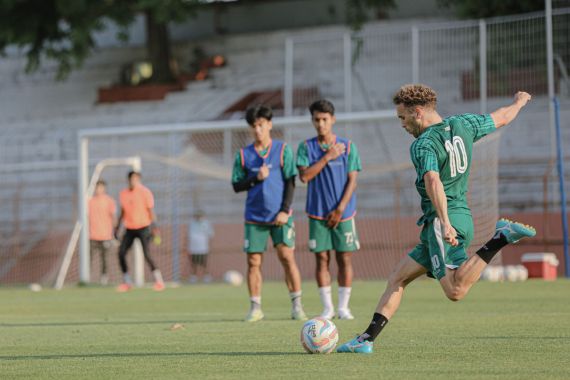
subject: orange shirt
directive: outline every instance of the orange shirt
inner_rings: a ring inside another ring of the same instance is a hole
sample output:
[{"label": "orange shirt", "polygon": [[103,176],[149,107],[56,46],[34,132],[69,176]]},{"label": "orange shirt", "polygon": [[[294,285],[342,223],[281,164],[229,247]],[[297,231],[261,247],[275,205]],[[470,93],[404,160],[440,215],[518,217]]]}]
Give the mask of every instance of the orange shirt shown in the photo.
[{"label": "orange shirt", "polygon": [[133,189],[131,191],[128,187],[120,192],[120,203],[123,210],[123,220],[124,224],[127,229],[139,229],[149,226],[152,222],[149,210],[154,207],[154,198],[152,193],[149,189],[142,185],[138,185]]},{"label": "orange shirt", "polygon": [[113,240],[113,219],[116,212],[116,203],[108,194],[101,195],[92,197],[89,201],[89,225],[90,239],[98,241]]}]

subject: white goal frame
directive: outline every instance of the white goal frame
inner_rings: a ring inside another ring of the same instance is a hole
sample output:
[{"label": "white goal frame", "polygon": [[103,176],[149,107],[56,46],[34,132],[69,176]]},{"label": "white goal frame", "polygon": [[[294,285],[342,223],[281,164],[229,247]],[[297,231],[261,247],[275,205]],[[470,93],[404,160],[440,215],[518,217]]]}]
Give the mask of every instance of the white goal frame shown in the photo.
[{"label": "white goal frame", "polygon": [[[89,231],[89,224],[83,224],[81,218],[75,223],[60,266],[55,280],[54,287],[57,291],[62,289],[77,245],[80,234],[85,231]],[[123,158],[111,158],[100,161],[95,167],[87,188],[84,193],[87,199],[93,195],[97,182],[100,178],[103,171],[106,167],[113,166],[129,166],[137,171],[141,171],[141,158],[137,156]],[[90,271],[90,254],[89,249],[86,253],[87,257],[80,255],[80,267],[85,264],[84,260],[87,260],[87,270]]]}]

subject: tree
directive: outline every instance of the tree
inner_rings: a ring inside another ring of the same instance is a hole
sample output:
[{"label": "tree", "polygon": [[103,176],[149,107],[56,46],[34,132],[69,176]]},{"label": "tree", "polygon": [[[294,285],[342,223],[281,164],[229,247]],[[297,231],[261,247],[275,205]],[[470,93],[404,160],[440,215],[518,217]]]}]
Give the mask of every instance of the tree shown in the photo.
[{"label": "tree", "polygon": [[152,81],[162,83],[174,81],[174,77],[171,68],[171,63],[170,40],[168,26],[169,22],[182,22],[195,15],[200,2],[196,0],[131,0],[129,9],[121,15],[122,18],[114,18],[120,25],[123,20],[134,21],[134,17],[141,13],[145,15],[147,40],[146,38],[147,56],[153,67],[153,74]]},{"label": "tree", "polygon": [[485,18],[506,15],[516,14],[544,10],[544,0],[438,0],[438,5],[454,9],[459,17],[466,18]]},{"label": "tree", "polygon": [[148,59],[153,65],[153,82],[166,82],[174,80],[170,65],[170,41],[168,31],[168,22],[181,22],[194,15],[201,2],[197,0],[1,0],[0,5],[0,52],[4,53],[7,46],[12,45],[24,49],[27,57],[26,72],[32,72],[38,69],[43,59],[54,59],[58,64],[57,79],[65,79],[73,69],[80,67],[95,47],[94,33],[103,30],[107,22],[112,21],[120,26],[119,38],[128,39],[128,28],[139,14],[143,14],[146,20],[147,38],[146,42]]},{"label": "tree", "polygon": [[102,18],[107,12],[106,5],[103,1],[27,0],[5,0],[0,3],[0,52],[4,52],[7,46],[15,45],[25,50],[27,57],[26,72],[33,72],[39,68],[43,56],[57,61],[59,65],[57,76],[61,80],[75,67],[79,67],[94,46],[93,33],[103,29],[104,25]]}]

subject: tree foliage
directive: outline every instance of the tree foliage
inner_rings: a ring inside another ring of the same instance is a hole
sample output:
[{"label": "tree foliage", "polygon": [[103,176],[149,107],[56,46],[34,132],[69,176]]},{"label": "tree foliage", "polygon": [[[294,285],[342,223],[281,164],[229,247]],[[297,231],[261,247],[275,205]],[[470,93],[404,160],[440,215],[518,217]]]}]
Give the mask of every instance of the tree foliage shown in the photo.
[{"label": "tree foliage", "polygon": [[144,14],[147,19],[147,25],[153,25],[153,31],[162,30],[163,34],[158,38],[148,35],[147,44],[150,60],[163,59],[169,60],[164,55],[164,51],[157,50],[157,44],[169,44],[167,26],[168,22],[181,22],[194,15],[200,3],[198,0],[1,0],[0,5],[0,52],[5,52],[6,47],[13,45],[23,49],[27,57],[26,72],[32,72],[38,69],[43,59],[54,59],[58,64],[57,79],[65,79],[72,69],[79,68],[95,47],[94,33],[104,30],[107,22],[114,22],[120,26],[119,38],[124,39],[128,38],[128,26],[134,22],[137,15]]}]

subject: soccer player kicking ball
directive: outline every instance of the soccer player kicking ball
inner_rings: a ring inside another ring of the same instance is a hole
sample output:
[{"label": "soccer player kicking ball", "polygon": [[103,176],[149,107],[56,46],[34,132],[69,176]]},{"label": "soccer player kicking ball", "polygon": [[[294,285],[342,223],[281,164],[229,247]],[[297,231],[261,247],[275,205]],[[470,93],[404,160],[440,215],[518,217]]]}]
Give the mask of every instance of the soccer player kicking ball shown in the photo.
[{"label": "soccer player kicking ball", "polygon": [[261,320],[264,316],[261,307],[261,296],[262,276],[261,269],[263,252],[267,249],[267,240],[270,235],[285,273],[285,279],[292,304],[291,317],[295,320],[307,320],[301,301],[301,277],[294,256],[295,233],[291,206],[297,172],[294,163],[292,150],[284,142],[272,139],[270,134],[272,127],[272,110],[268,107],[261,105],[247,109],[246,120],[250,127],[254,137],[254,142],[236,153],[232,176],[232,184],[235,192],[247,191],[247,198],[245,207],[244,250],[247,254],[248,272],[247,279],[251,305],[245,321],[254,322]]},{"label": "soccer player kicking ball", "polygon": [[301,143],[298,148],[297,161],[301,181],[308,184],[306,209],[309,219],[309,248],[316,256],[316,277],[321,300],[324,308],[321,317],[331,320],[334,316],[334,309],[331,291],[331,279],[329,268],[331,251],[335,249],[338,268],[338,318],[343,319],[354,319],[349,308],[353,271],[351,257],[353,252],[360,248],[354,220],[356,212],[356,197],[354,192],[357,185],[357,175],[361,168],[361,162],[356,146],[349,140],[336,136],[332,130],[335,120],[333,104],[326,100],[319,100],[309,106],[313,125],[317,132],[317,136]]},{"label": "soccer player kicking ball", "polygon": [[471,161],[473,143],[490,133],[510,123],[531,98],[527,92],[517,92],[511,105],[500,108],[489,115],[462,114],[444,119],[436,112],[436,92],[425,85],[415,84],[402,86],[393,98],[402,127],[416,138],[410,147],[411,158],[417,172],[416,187],[420,195],[423,214],[418,223],[422,228],[420,242],[407,256],[403,258],[390,275],[386,289],[380,300],[372,320],[366,331],[354,339],[340,346],[337,352],[372,353],[374,340],[392,317],[398,308],[406,286],[419,276],[426,273],[439,281],[446,296],[453,301],[461,300],[479,278],[481,273],[499,250],[508,244],[517,243],[521,238],[534,236],[537,232],[532,227],[503,219],[497,222],[495,235],[469,259],[467,249],[473,237],[473,222],[466,198]]}]

